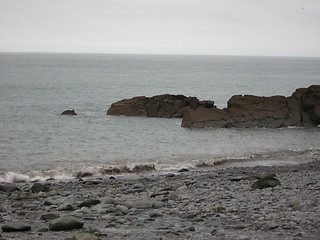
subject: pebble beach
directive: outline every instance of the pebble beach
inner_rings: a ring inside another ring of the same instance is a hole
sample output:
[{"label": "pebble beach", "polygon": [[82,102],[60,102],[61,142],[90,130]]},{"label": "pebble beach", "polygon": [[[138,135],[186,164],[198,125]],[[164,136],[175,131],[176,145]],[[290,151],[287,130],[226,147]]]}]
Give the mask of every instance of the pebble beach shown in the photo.
[{"label": "pebble beach", "polygon": [[[229,239],[292,239],[301,240],[310,239],[315,240],[320,238],[320,158],[319,154],[303,164],[276,166],[234,166],[206,167],[166,172],[147,172],[123,175],[82,176],[69,181],[59,181],[51,179],[41,182],[0,183],[0,224],[2,229],[0,239],[41,239],[60,240],[75,239],[79,240],[104,239]],[[261,177],[272,175],[279,183],[275,186],[267,186],[261,189],[252,187]]]}]

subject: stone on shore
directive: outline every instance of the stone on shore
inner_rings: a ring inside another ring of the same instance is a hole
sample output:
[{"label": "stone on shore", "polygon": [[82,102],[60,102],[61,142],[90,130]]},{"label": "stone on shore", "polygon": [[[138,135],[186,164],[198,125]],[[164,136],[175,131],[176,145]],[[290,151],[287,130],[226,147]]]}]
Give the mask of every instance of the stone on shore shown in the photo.
[{"label": "stone on shore", "polygon": [[31,230],[31,226],[21,223],[9,223],[11,224],[3,225],[2,227],[2,231],[5,232],[14,232],[29,231]]},{"label": "stone on shore", "polygon": [[0,187],[0,191],[6,192],[8,193],[13,192],[19,190],[20,190],[17,185],[13,184],[1,184]]},{"label": "stone on shore", "polygon": [[99,236],[98,238],[96,235],[89,233],[79,233],[74,236],[74,240],[99,240]]},{"label": "stone on shore", "polygon": [[63,231],[68,230],[79,229],[83,227],[84,225],[84,223],[78,219],[74,217],[70,216],[65,216],[67,217],[62,217],[52,220],[52,221],[49,225],[49,231]]},{"label": "stone on shore", "polygon": [[48,221],[59,218],[60,216],[60,215],[52,213],[46,213],[48,214],[43,214],[41,217],[42,220],[47,221]]},{"label": "stone on shore", "polygon": [[88,199],[90,200],[86,200],[82,202],[78,205],[79,208],[84,207],[88,207],[88,208],[94,205],[96,205],[100,203],[101,203],[101,201],[97,199]]},{"label": "stone on shore", "polygon": [[282,184],[280,182],[278,179],[276,179],[274,174],[270,174],[260,179],[254,183],[251,187],[252,190],[261,189],[272,187],[275,187]]},{"label": "stone on shore", "polygon": [[106,113],[109,115],[113,115],[136,116],[151,117],[170,118],[180,118],[189,110],[198,108],[199,106],[208,107],[214,107],[214,103],[211,101],[200,101],[194,97],[188,97],[181,95],[175,95],[165,94],[151,97],[140,96],[129,99],[124,99],[115,103],[113,103]]},{"label": "stone on shore", "polygon": [[135,200],[127,204],[129,208],[146,209],[154,209],[163,207],[163,203],[159,202],[160,201],[146,199],[142,199],[140,200]]},{"label": "stone on shore", "polygon": [[6,212],[7,210],[4,206],[0,205],[0,212]]},{"label": "stone on shore", "polygon": [[31,191],[34,193],[44,192],[48,192],[50,190],[48,186],[44,184],[38,183],[33,183],[35,184],[31,187]]}]

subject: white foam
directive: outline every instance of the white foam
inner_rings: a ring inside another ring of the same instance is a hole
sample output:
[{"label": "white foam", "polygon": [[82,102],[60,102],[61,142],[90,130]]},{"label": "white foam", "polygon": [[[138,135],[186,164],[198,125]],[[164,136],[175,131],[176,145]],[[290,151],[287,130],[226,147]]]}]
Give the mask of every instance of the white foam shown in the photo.
[{"label": "white foam", "polygon": [[5,176],[0,177],[0,182],[10,183],[25,182],[30,181],[30,177],[28,175],[12,172],[8,172],[3,175]]}]

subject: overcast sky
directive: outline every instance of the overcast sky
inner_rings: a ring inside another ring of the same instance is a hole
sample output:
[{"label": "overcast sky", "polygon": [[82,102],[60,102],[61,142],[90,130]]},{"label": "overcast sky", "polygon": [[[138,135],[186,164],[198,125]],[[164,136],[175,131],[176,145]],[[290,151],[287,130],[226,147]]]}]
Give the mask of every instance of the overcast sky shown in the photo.
[{"label": "overcast sky", "polygon": [[320,0],[151,0],[0,0],[0,52],[83,52],[106,53],[135,53],[234,55],[314,56],[320,57]]}]

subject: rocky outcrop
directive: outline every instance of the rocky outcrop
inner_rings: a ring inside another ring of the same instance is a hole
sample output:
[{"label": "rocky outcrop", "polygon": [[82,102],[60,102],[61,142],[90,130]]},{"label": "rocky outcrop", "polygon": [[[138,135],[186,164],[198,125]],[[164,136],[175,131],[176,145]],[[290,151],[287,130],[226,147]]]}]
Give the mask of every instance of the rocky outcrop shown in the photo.
[{"label": "rocky outcrop", "polygon": [[228,105],[226,109],[210,108],[206,108],[201,106],[196,109],[191,109],[183,116],[182,127],[194,127],[198,128],[207,127],[260,127],[275,128],[291,126],[318,126],[320,123],[320,85],[314,85],[307,88],[298,89],[289,97],[279,96],[265,97],[261,97],[249,95],[235,95],[228,101]]},{"label": "rocky outcrop", "polygon": [[129,99],[125,99],[112,104],[108,110],[106,114],[111,115],[139,116],[148,117],[173,118],[181,118],[188,110],[192,109],[196,109],[201,106],[207,108],[215,108],[213,101],[200,101],[194,97],[188,97],[181,95],[172,95],[167,94],[163,95],[159,95],[152,97],[148,97],[142,96],[136,97]]}]

